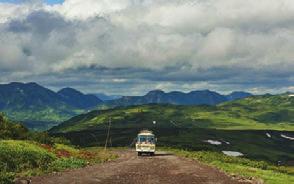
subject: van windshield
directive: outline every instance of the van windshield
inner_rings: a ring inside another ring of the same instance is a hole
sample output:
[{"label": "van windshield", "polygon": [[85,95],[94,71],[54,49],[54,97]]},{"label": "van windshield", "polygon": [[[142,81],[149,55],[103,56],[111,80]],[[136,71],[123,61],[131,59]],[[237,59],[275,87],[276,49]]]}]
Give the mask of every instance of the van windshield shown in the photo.
[{"label": "van windshield", "polygon": [[143,143],[154,143],[154,136],[150,135],[138,135],[138,142]]}]

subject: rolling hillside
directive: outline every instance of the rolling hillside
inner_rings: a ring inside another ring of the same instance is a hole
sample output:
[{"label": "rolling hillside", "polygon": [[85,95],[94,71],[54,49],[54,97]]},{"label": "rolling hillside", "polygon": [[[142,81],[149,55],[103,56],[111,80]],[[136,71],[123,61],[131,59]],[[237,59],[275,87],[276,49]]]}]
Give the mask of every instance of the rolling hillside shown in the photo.
[{"label": "rolling hillside", "polygon": [[[286,163],[292,163],[294,160],[294,149],[293,145],[294,129],[293,115],[294,111],[294,98],[286,95],[272,95],[256,96],[231,102],[227,102],[216,106],[188,106],[166,105],[153,104],[137,106],[123,107],[113,109],[98,111],[94,111],[74,117],[51,129],[50,133],[54,135],[62,135],[69,139],[75,144],[86,146],[103,145],[105,142],[106,132],[109,120],[111,117],[111,144],[117,146],[122,146],[131,145],[138,131],[144,128],[152,129],[158,137],[158,144],[162,146],[168,146],[194,150],[206,150],[219,151],[228,150],[241,152],[247,157],[252,159],[265,160],[277,163],[279,161]],[[152,123],[156,120],[156,124]]]},{"label": "rolling hillside", "polygon": [[[224,111],[229,111],[235,113],[235,116],[238,116],[242,114],[246,115],[249,118],[259,122],[263,122],[273,126],[278,125],[282,127],[290,124],[293,125],[294,123],[294,97],[286,93],[281,95],[266,95],[246,98],[244,99],[231,102],[222,104],[219,107]],[[284,129],[292,130],[290,127],[286,128]]]},{"label": "rolling hillside", "polygon": [[287,95],[266,95],[262,96],[255,96],[235,101],[223,103],[217,106],[190,106],[164,105],[153,104],[147,105],[124,107],[106,110],[97,111],[93,111],[89,113],[80,115],[68,120],[51,130],[54,131],[65,132],[72,131],[77,131],[98,128],[105,125],[105,124],[111,116],[114,127],[148,127],[153,126],[152,121],[157,121],[156,126],[163,127],[177,126],[184,128],[208,128],[237,130],[246,129],[283,130],[294,130],[294,98]]}]

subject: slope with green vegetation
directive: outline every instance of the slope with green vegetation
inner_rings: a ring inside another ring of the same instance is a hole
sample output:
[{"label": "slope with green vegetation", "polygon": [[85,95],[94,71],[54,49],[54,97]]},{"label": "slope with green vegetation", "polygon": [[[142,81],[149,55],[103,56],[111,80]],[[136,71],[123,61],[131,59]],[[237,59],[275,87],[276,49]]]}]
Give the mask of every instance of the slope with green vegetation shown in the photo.
[{"label": "slope with green vegetation", "polygon": [[[284,137],[294,137],[294,125],[292,116],[294,111],[294,98],[287,95],[266,95],[264,96],[257,96],[213,106],[189,106],[161,105],[155,104],[117,108],[107,110],[95,111],[77,116],[51,129],[50,132],[52,134],[65,136],[75,144],[84,146],[103,145],[105,140],[109,120],[111,117],[111,144],[117,146],[123,146],[130,145],[134,140],[138,131],[144,128],[152,129],[158,137],[158,144],[162,146],[169,146],[194,150],[205,150],[218,151],[229,150],[241,152],[248,158],[259,160],[266,160],[275,163],[291,164],[294,159],[294,152],[293,141]],[[286,112],[287,116],[282,118],[271,118],[263,114],[273,113],[281,117]],[[217,145],[209,144],[208,140],[217,141],[222,144]],[[156,120],[156,124],[152,123]]]},{"label": "slope with green vegetation", "polygon": [[107,110],[95,111],[77,116],[52,129],[51,132],[63,132],[78,131],[96,128],[103,127],[108,120],[108,118],[112,118],[113,126],[116,127],[145,127],[147,128],[152,126],[152,121],[157,121],[157,127],[166,127],[175,126],[185,128],[209,128],[235,130],[281,130],[294,131],[294,98],[287,95],[266,95],[264,96],[256,96],[250,97],[240,100],[229,102],[215,106],[187,106],[165,105],[146,105],[116,108]]},{"label": "slope with green vegetation", "polygon": [[67,169],[77,168],[86,166],[88,164],[103,162],[114,158],[117,156],[109,152],[106,152],[102,149],[98,148],[86,149],[77,149],[73,147],[65,145],[60,144],[56,144],[50,145],[37,143],[32,141],[10,140],[0,140],[0,184],[5,184],[14,183],[14,178],[24,177],[38,175],[55,171],[61,171]]},{"label": "slope with green vegetation", "polygon": [[0,113],[0,139],[8,139],[6,138],[19,139],[27,137],[28,129],[22,125],[17,123],[13,123],[9,122],[9,120],[4,116]]},{"label": "slope with green vegetation", "polygon": [[62,138],[58,138],[50,137],[47,132],[37,132],[29,131],[26,127],[19,123],[10,121],[9,119],[2,114],[0,112],[0,140],[3,139],[7,139],[26,140],[35,141],[40,143],[47,144],[51,144],[55,142],[68,142],[68,141]]},{"label": "slope with green vegetation", "polygon": [[10,122],[7,118],[0,114],[0,184],[6,184],[13,183],[14,178],[25,176],[31,176],[54,171],[58,171],[70,168],[82,167],[90,163],[95,163],[104,161],[115,158],[116,156],[109,152],[105,152],[101,149],[96,148],[88,149],[77,149],[69,145],[65,145],[70,143],[63,138],[55,137],[50,137],[46,132],[32,132],[30,131],[22,125],[14,122]]},{"label": "slope with green vegetation", "polygon": [[[245,115],[246,118],[256,120],[254,121],[263,122],[271,125],[275,125],[277,124],[282,127],[288,124],[294,124],[294,97],[287,94],[281,95],[265,95],[261,96],[249,97],[244,99],[222,104],[219,107],[224,111],[228,111],[233,112],[235,116]],[[294,130],[290,128],[289,130]]]},{"label": "slope with green vegetation", "polygon": [[188,151],[176,149],[165,148],[164,150],[174,153],[174,154],[188,158],[191,158],[218,168],[223,171],[227,173],[236,177],[255,178],[259,183],[274,184],[279,184],[294,183],[294,166],[278,166],[262,161],[253,161],[245,158],[233,157],[224,155],[216,152],[202,151],[197,152],[193,151]]}]

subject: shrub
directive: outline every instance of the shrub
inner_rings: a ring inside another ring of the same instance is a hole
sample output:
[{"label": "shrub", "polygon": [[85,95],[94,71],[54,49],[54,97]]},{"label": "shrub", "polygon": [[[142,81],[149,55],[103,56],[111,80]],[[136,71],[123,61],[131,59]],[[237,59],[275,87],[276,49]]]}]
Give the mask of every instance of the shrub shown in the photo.
[{"label": "shrub", "polygon": [[77,149],[68,145],[58,144],[51,145],[47,144],[40,144],[32,141],[10,140],[0,140],[0,184],[6,184],[13,183],[14,176],[27,176],[38,175],[46,172],[55,171],[59,171],[67,169],[84,167],[90,162],[94,163],[106,161],[115,158],[114,155],[109,152],[105,152],[100,149],[96,149],[82,150]]},{"label": "shrub", "polygon": [[9,172],[20,172],[27,169],[38,168],[46,169],[49,163],[50,163],[56,159],[56,156],[52,153],[48,152],[46,149],[42,148],[35,143],[22,141],[8,140],[2,140],[4,141],[0,141],[0,164],[4,169],[2,170]]},{"label": "shrub", "polygon": [[1,172],[0,170],[0,184],[12,184],[14,183],[13,179],[14,181],[15,174],[10,172]]}]

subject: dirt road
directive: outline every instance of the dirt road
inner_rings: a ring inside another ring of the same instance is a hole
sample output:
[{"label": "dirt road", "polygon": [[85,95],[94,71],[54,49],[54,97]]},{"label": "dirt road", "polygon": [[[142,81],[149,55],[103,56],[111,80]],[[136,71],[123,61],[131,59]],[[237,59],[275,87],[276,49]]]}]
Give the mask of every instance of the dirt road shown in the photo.
[{"label": "dirt road", "polygon": [[98,183],[105,184],[232,184],[247,183],[234,180],[223,173],[214,168],[209,167],[195,161],[183,158],[180,158],[174,155],[163,153],[158,153],[152,157],[146,156],[138,157],[134,151],[127,150],[129,151],[122,151],[118,154],[122,155],[116,160],[102,164],[99,164],[79,169],[66,171],[64,172],[32,178],[32,184],[94,184]]}]

